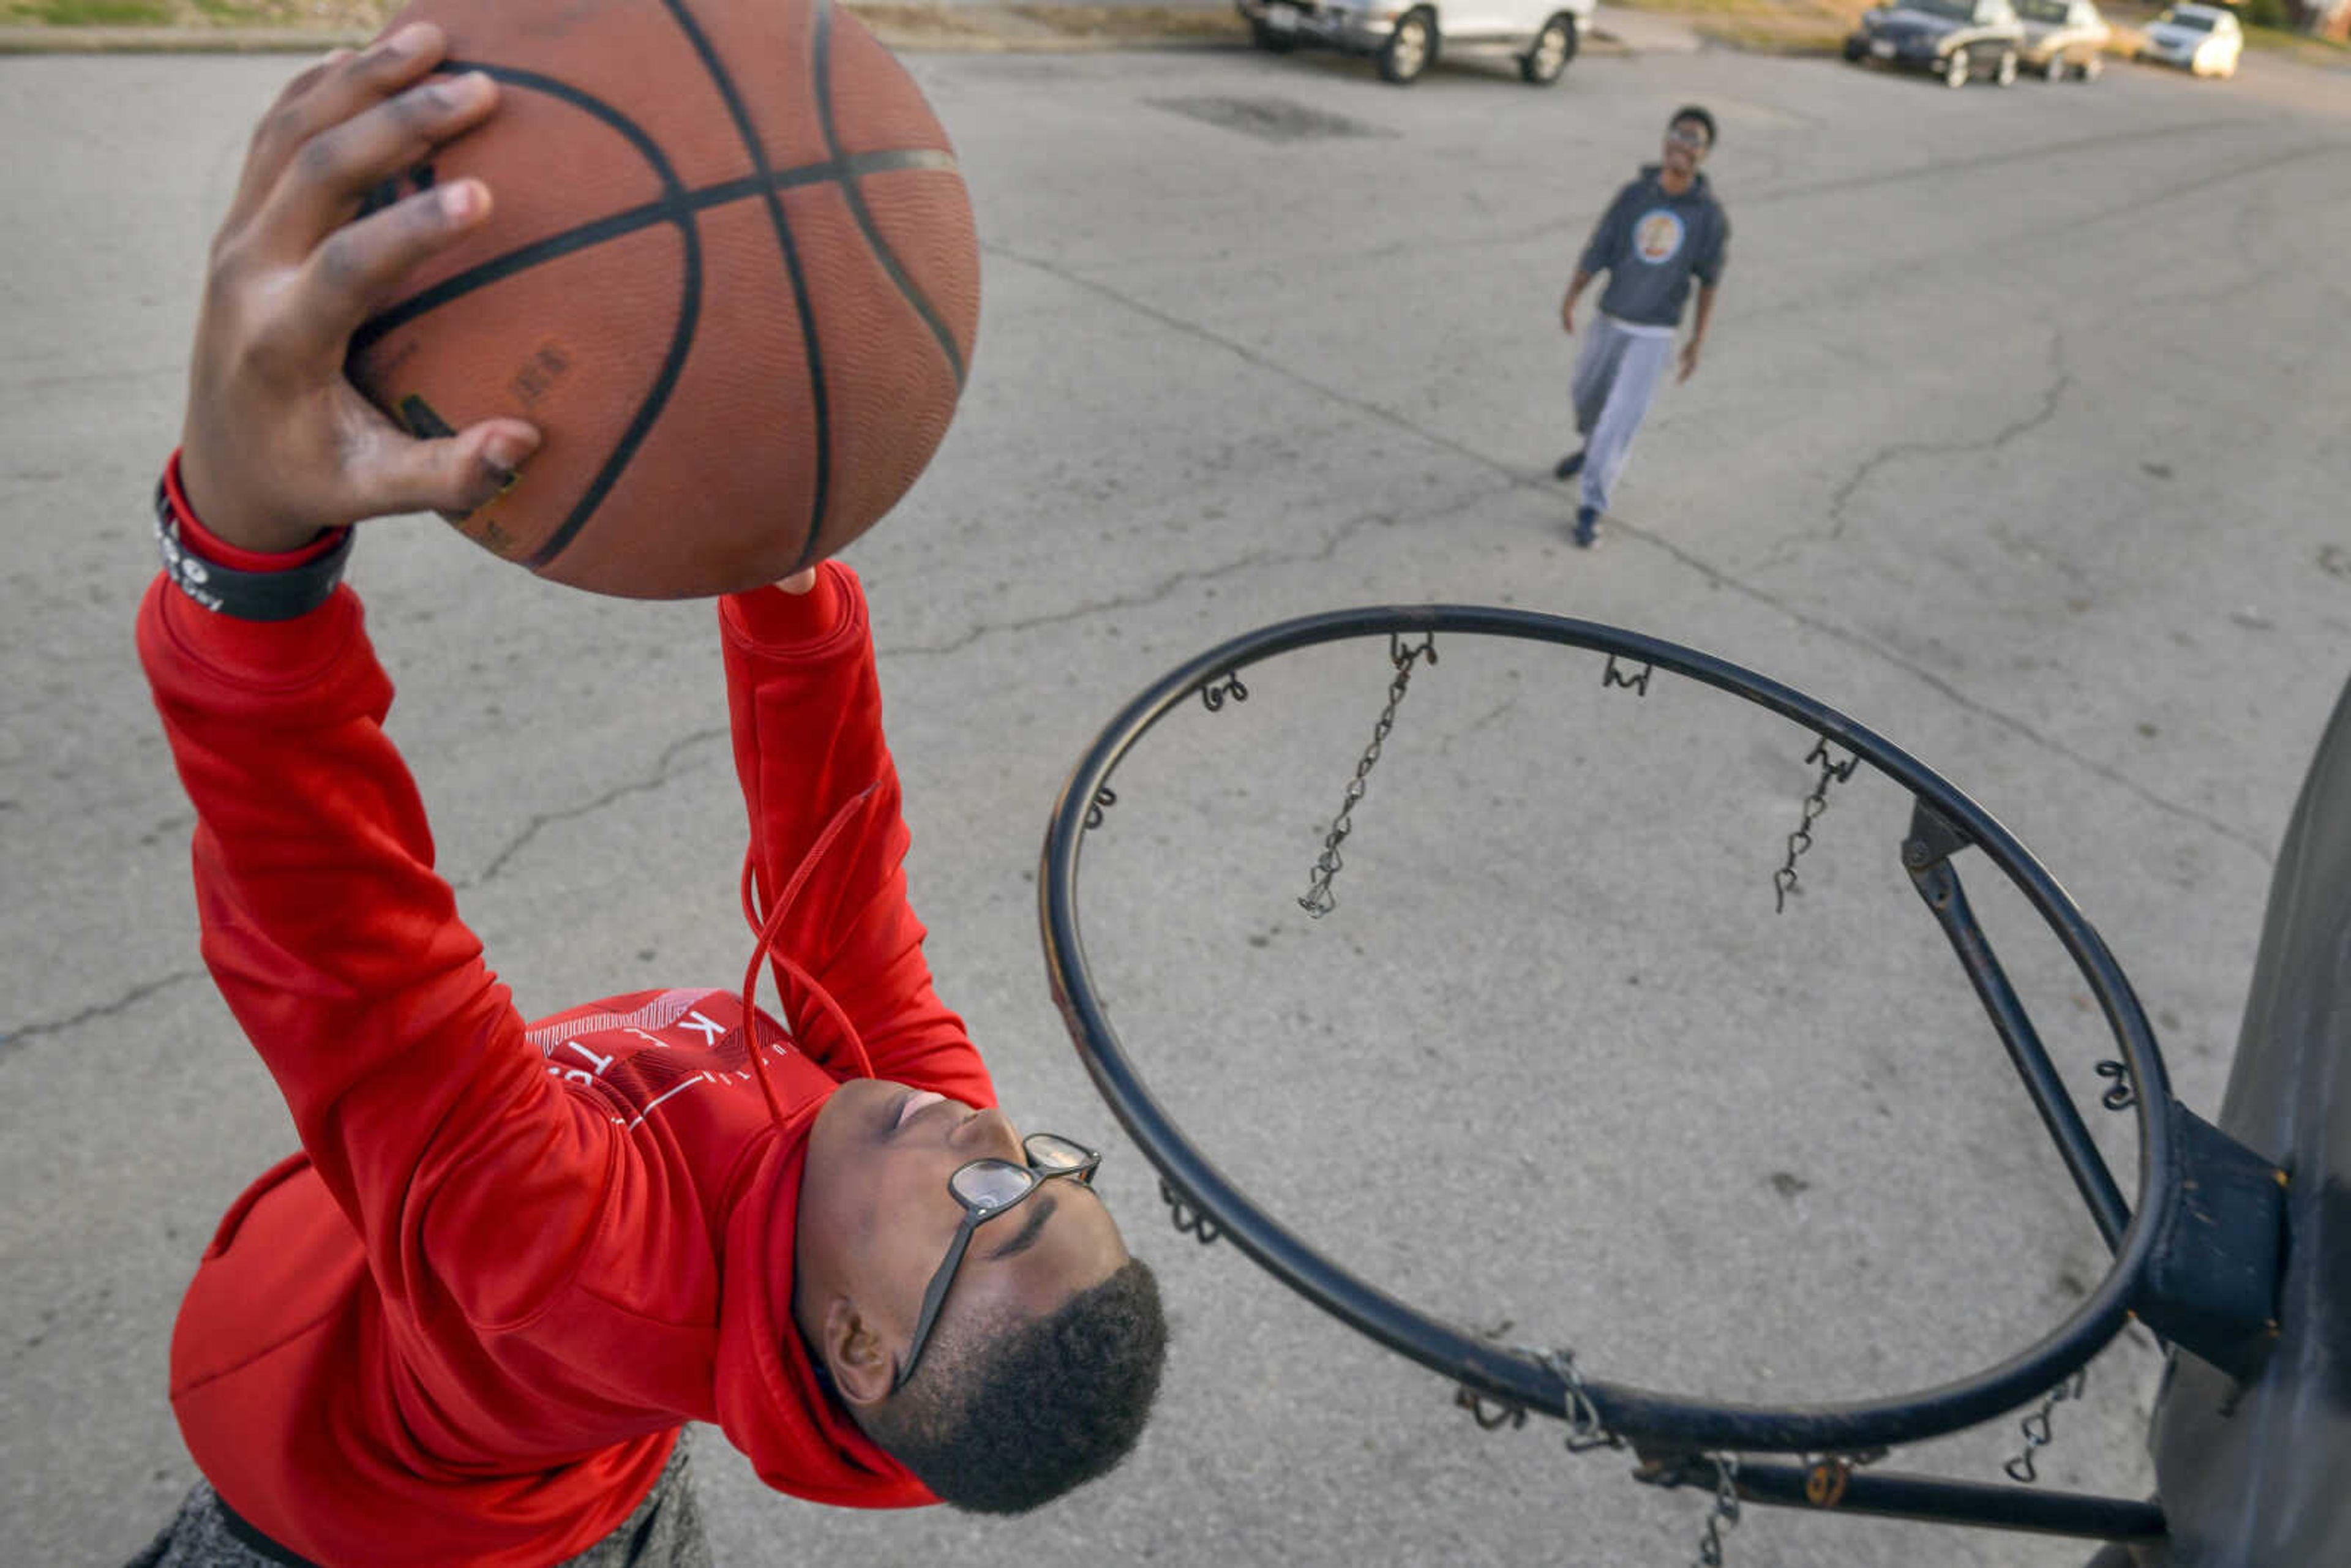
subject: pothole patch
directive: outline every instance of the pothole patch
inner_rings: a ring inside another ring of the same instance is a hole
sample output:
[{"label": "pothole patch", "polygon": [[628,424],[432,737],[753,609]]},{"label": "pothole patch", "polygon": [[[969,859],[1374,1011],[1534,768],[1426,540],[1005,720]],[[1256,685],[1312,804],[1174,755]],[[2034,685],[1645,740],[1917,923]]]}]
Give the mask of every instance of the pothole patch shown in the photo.
[{"label": "pothole patch", "polygon": [[1393,132],[1382,128],[1280,98],[1204,96],[1149,99],[1152,106],[1268,141],[1287,142],[1318,139],[1390,136]]}]

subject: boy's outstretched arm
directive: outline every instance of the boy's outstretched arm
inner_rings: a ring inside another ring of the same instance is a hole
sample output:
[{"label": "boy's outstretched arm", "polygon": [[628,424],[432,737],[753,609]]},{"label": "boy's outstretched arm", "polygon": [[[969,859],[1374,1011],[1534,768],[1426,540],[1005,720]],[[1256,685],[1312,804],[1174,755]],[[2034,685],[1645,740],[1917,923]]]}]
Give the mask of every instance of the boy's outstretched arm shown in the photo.
[{"label": "boy's outstretched arm", "polygon": [[[447,1227],[476,1228],[492,1218],[535,1240],[530,1264],[503,1273],[498,1288],[526,1293],[580,1244],[610,1152],[599,1124],[567,1109],[434,867],[431,831],[413,781],[381,727],[392,689],[369,646],[357,598],[338,586],[299,613],[253,619],[204,591],[226,580],[177,571],[155,581],[139,612],[138,644],[181,776],[199,815],[193,856],[204,956],[225,999],[282,1090],[313,1166],[364,1240],[378,1283],[395,1312],[430,1292]],[[432,28],[409,29],[360,55],[334,55],[291,84],[257,132],[242,185],[210,259],[175,497],[183,544],[210,564],[277,583],[352,522],[392,509],[464,510],[489,496],[538,437],[519,421],[491,421],[440,441],[414,442],[370,407],[341,374],[347,337],[413,265],[462,237],[486,214],[488,194],[476,182],[453,182],[354,222],[363,192],[492,112],[496,89],[485,79],[428,78],[444,45]]]},{"label": "boy's outstretched arm", "polygon": [[[924,1087],[979,1106],[995,1103],[993,1086],[961,1020],[936,996],[922,946],[925,933],[908,904],[903,861],[908,846],[897,775],[886,743],[870,625],[862,584],[847,567],[820,564],[804,593],[774,588],[726,597],[720,612],[737,764],[749,816],[751,864],[762,914],[791,898],[774,950],[804,968],[837,1002],[857,1032],[875,1076]],[[859,1065],[835,1021],[778,971],[793,1029],[804,1049],[838,1075],[854,1074]]]}]

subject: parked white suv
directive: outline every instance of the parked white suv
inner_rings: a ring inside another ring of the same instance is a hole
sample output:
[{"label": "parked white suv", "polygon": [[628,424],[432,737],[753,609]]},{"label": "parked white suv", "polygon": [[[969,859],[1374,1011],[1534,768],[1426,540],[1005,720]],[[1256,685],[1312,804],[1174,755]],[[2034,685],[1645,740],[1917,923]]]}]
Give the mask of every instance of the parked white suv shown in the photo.
[{"label": "parked white suv", "polygon": [[1598,0],[1236,0],[1259,47],[1283,53],[1306,43],[1374,56],[1383,78],[1400,85],[1417,79],[1443,46],[1501,46],[1517,55],[1522,78],[1537,85],[1553,82],[1574,56]]}]

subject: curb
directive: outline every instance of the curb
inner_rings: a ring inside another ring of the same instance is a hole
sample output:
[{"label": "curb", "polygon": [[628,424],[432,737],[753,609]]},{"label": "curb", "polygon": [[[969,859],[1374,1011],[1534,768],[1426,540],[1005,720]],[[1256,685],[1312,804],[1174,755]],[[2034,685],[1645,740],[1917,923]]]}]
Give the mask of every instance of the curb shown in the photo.
[{"label": "curb", "polygon": [[340,47],[359,47],[373,35],[347,29],[15,26],[0,27],[0,55],[156,54],[315,54]]},{"label": "curb", "polygon": [[[1095,29],[1078,20],[1105,15],[1092,8],[1071,13],[1071,25],[1059,26],[1048,19],[1057,8],[1047,5],[1019,7],[878,4],[870,10],[852,3],[842,7],[860,17],[882,43],[894,49],[943,52],[1082,52],[1135,48],[1219,48],[1248,45],[1249,34],[1227,6],[1181,7],[1186,25],[1154,26],[1145,22],[1132,31]],[[322,54],[333,48],[363,47],[375,36],[371,31],[345,28],[102,26],[0,26],[0,56],[158,54],[162,55]]]},{"label": "curb", "polygon": [[[1119,13],[1096,7],[1072,8],[1062,24],[1049,19],[1061,8],[1048,5],[1007,6],[877,3],[870,7],[846,4],[887,47],[912,52],[975,53],[1070,53],[1142,49],[1221,49],[1249,47],[1249,35],[1231,8],[1222,5],[1165,7],[1158,15],[1183,17],[1181,26],[1154,26],[1141,19],[1134,31],[1092,27],[1090,21]],[[99,26],[0,26],[0,56],[198,55],[318,55],[338,47],[362,47],[374,34],[351,28]],[[1587,53],[1609,57],[1644,53],[1599,26],[1587,37]]]}]

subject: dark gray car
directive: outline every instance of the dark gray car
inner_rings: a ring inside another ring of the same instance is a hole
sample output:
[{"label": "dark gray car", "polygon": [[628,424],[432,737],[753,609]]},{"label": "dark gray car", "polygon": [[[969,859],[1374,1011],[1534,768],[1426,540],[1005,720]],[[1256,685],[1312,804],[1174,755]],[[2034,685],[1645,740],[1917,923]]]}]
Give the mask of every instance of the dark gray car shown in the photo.
[{"label": "dark gray car", "polygon": [[1896,4],[1864,13],[1860,29],[1847,38],[1843,49],[1847,61],[1870,62],[1928,71],[1956,89],[1980,76],[2005,87],[2016,79],[2023,44],[2023,31],[2010,0],[1901,0]]}]

